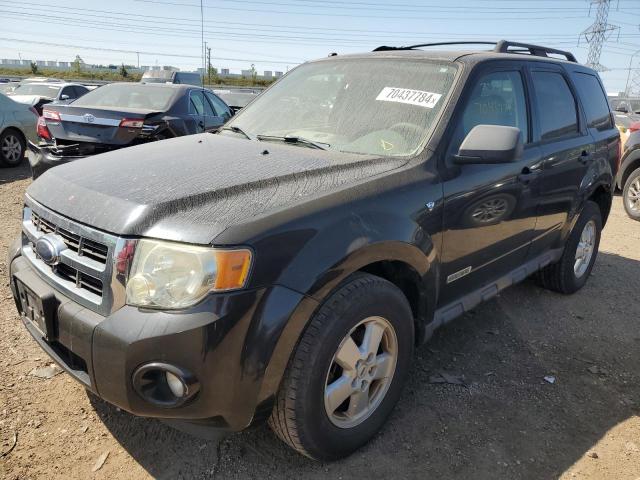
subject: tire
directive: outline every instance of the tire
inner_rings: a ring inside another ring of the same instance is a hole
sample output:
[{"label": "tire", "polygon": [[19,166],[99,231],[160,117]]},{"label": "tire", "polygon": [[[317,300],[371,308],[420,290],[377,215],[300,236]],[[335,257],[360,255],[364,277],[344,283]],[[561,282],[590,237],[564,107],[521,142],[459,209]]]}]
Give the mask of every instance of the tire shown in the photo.
[{"label": "tire", "polygon": [[[562,257],[558,262],[547,266],[537,274],[538,283],[545,288],[564,294],[573,294],[584,286],[591,272],[597,256],[602,228],[602,219],[600,209],[594,201],[587,201],[578,219],[567,240]],[[587,225],[593,228],[593,235],[590,249],[591,253],[588,260],[583,259],[578,269],[578,247],[584,239],[583,235],[587,230]]]},{"label": "tire", "polygon": [[[280,439],[297,451],[313,459],[328,461],[345,457],[370,440],[385,422],[399,399],[412,360],[414,341],[413,316],[408,302],[401,290],[387,280],[368,274],[356,274],[349,279],[320,306],[302,336],[290,361],[275,401],[269,424]],[[364,334],[370,330],[384,333],[375,357],[364,353]],[[338,404],[342,395],[324,396],[329,391],[338,392],[338,384],[347,388],[341,392],[353,392],[333,410],[330,398]],[[350,369],[339,367],[346,358],[360,358],[358,367]],[[358,403],[357,399],[366,399],[366,403]],[[330,384],[334,390],[325,389]],[[349,356],[347,352],[359,354]]]},{"label": "tire", "polygon": [[640,168],[638,168],[629,175],[623,188],[622,195],[624,207],[629,217],[637,221],[640,221]]},{"label": "tire", "polygon": [[24,157],[26,148],[25,140],[19,131],[9,128],[4,131],[0,136],[0,166],[7,167],[16,167],[21,163]]}]

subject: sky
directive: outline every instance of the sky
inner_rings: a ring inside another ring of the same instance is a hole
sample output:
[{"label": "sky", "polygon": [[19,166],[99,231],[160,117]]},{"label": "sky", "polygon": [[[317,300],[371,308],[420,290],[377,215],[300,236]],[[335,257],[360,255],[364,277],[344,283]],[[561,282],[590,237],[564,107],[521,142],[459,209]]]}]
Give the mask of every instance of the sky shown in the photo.
[{"label": "sky", "polygon": [[[581,63],[586,61],[590,45],[579,35],[594,22],[597,7],[587,0],[376,0],[203,0],[204,39],[211,48],[211,63],[216,68],[249,69],[252,63],[259,70],[286,71],[305,61],[335,52],[339,54],[368,51],[380,45],[397,45],[460,40],[509,40],[540,44],[572,51]],[[0,0],[0,58],[42,60],[72,61],[78,54],[89,64],[136,64],[145,65],[171,65],[186,71],[202,66],[201,0]],[[609,93],[625,90],[632,53],[640,49],[640,0],[612,0],[608,23],[620,27],[611,31],[599,61],[610,70],[600,74]],[[640,67],[640,52],[633,59],[633,66]]]}]

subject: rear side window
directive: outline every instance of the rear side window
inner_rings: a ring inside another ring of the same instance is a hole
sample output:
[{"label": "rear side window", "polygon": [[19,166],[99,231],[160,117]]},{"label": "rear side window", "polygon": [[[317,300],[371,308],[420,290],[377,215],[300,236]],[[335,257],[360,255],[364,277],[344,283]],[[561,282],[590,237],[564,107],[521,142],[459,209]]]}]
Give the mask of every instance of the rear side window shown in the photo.
[{"label": "rear side window", "polygon": [[611,117],[607,99],[598,79],[594,75],[583,73],[576,73],[573,78],[586,115],[589,128],[595,128],[602,130],[612,128]]},{"label": "rear side window", "polygon": [[542,141],[548,141],[576,135],[579,131],[578,126],[578,116],[575,99],[563,75],[555,72],[533,71],[532,76],[537,102],[537,110],[540,122],[541,136]]}]

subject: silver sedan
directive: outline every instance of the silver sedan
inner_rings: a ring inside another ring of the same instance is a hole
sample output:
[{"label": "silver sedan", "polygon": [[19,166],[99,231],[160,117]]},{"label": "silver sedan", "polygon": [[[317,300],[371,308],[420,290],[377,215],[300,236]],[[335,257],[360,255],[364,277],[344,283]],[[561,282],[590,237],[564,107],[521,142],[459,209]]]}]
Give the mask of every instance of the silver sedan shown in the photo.
[{"label": "silver sedan", "polygon": [[37,127],[38,115],[33,107],[15,102],[5,95],[0,93],[0,167],[14,167],[20,164],[25,154],[27,141],[37,142]]}]

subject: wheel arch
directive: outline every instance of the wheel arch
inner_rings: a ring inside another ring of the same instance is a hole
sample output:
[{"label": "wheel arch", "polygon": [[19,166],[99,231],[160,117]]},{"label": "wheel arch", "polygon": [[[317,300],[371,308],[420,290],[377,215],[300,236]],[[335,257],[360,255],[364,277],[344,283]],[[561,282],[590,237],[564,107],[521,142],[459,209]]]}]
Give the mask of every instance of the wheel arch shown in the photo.
[{"label": "wheel arch", "polygon": [[602,222],[602,226],[605,226],[611,210],[612,204],[612,194],[611,189],[606,187],[603,185],[599,185],[594,191],[587,199],[594,202],[599,206],[601,214]]},{"label": "wheel arch", "polygon": [[630,153],[628,157],[625,159],[620,167],[620,171],[617,180],[617,187],[621,190],[623,189],[626,182],[631,173],[640,167],[640,148]]}]

